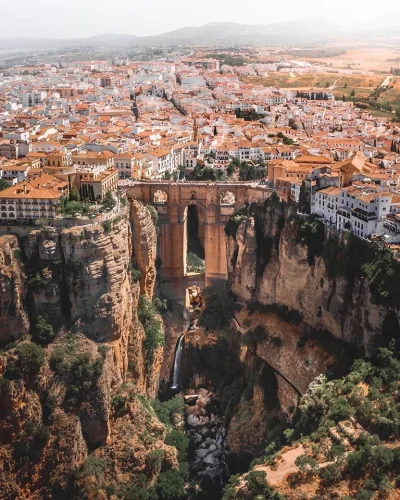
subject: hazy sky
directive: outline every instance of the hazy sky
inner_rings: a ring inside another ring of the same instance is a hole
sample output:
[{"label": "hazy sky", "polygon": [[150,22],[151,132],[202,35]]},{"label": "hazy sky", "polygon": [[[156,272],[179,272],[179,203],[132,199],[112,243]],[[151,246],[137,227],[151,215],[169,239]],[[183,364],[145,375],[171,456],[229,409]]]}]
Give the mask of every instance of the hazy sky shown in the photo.
[{"label": "hazy sky", "polygon": [[[283,2],[269,2],[265,0],[99,0],[68,0],[60,2],[53,0],[0,0],[0,15],[1,23],[0,36],[69,37],[81,37],[104,33],[123,33],[137,35],[152,35],[189,25],[199,26],[214,21],[227,21],[251,24],[267,24],[300,17],[309,14],[321,14],[341,24],[348,25],[371,19],[382,13],[377,10],[377,3],[370,0],[336,0],[332,3],[321,0],[287,0]],[[383,8],[387,12],[398,8],[398,0],[386,0]]]}]

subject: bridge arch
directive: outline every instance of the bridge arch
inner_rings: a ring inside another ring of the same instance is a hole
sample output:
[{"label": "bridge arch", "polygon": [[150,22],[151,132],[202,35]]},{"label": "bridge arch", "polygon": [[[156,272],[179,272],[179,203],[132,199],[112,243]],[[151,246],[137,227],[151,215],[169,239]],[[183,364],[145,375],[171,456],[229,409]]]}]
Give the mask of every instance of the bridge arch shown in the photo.
[{"label": "bridge arch", "polygon": [[[127,196],[141,200],[145,203],[154,203],[159,213],[159,225],[158,254],[162,264],[159,270],[161,291],[171,298],[184,302],[187,287],[194,285],[201,287],[202,282],[207,287],[213,280],[226,279],[228,275],[226,254],[227,242],[224,230],[226,223],[234,212],[235,208],[240,208],[247,202],[265,201],[272,192],[264,186],[234,183],[200,182],[148,181],[135,183],[127,188]],[[197,236],[204,250],[205,273],[188,273],[187,267],[188,231],[188,216],[196,215],[197,223]],[[164,193],[155,204],[155,195],[159,196],[159,192]]]},{"label": "bridge arch", "polygon": [[192,200],[183,209],[182,219],[183,229],[183,246],[182,244],[184,275],[186,276],[190,274],[204,274],[206,269],[207,261],[207,253],[205,243],[205,225],[207,213],[206,207],[203,203]]}]

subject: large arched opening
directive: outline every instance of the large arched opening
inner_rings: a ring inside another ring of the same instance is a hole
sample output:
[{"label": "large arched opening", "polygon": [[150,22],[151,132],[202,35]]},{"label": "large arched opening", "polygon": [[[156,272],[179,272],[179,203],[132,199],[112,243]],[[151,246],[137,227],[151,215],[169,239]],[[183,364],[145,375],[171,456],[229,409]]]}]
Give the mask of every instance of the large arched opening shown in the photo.
[{"label": "large arched opening", "polygon": [[184,275],[204,274],[206,265],[204,229],[205,215],[201,207],[197,204],[190,204],[185,208],[184,215],[184,243],[183,247],[184,255]]}]

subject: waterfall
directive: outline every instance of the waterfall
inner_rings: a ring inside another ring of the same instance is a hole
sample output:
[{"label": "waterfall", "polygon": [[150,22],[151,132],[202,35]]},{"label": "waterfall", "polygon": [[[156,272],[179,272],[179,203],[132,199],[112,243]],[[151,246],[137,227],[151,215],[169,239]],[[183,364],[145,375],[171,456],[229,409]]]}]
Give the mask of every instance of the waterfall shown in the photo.
[{"label": "waterfall", "polygon": [[171,388],[173,389],[177,389],[179,385],[180,381],[180,376],[181,360],[183,348],[184,334],[179,337],[175,353],[173,371],[172,384]]}]

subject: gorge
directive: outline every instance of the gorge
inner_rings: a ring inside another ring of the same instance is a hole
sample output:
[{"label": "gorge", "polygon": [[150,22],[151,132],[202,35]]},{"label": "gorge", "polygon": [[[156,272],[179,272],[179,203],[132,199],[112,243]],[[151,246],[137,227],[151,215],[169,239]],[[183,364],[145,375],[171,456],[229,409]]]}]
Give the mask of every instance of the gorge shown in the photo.
[{"label": "gorge", "polygon": [[[0,236],[0,403],[0,485],[5,498],[220,498],[229,475],[246,474],[253,459],[265,456],[265,448],[272,443],[289,444],[284,432],[297,424],[303,399],[315,379],[325,373],[332,378],[346,376],[355,357],[374,357],[376,350],[398,336],[399,264],[385,254],[385,249],[370,250],[350,235],[345,241],[316,221],[298,214],[296,204],[281,202],[274,193],[230,188],[236,199],[229,205],[217,203],[224,186],[204,190],[204,197],[189,184],[186,195],[172,183],[167,185],[167,203],[154,204],[153,195],[161,186],[148,186],[149,193],[128,191],[128,210],[108,227],[96,225],[58,230],[44,227],[19,237],[11,234]],[[207,210],[204,228],[205,274],[192,276],[184,272],[184,209],[191,203]],[[204,300],[198,310],[189,311],[186,288],[200,286]],[[249,485],[242,498],[253,498]],[[173,248],[165,246],[168,237]]]}]

